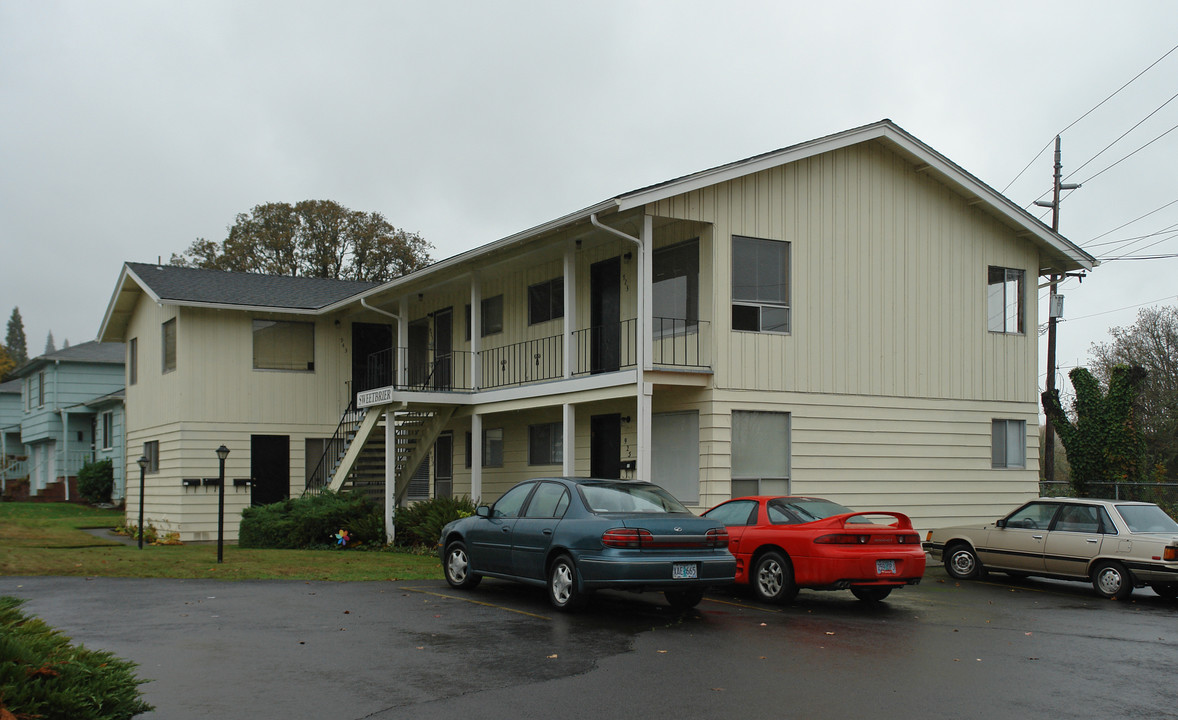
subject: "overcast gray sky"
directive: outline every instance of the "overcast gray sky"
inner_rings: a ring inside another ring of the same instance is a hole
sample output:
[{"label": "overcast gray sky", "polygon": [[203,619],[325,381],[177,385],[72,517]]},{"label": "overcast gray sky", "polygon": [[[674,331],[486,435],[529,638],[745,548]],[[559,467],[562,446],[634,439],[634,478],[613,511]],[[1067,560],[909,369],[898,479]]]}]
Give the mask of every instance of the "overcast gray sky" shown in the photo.
[{"label": "overcast gray sky", "polygon": [[[1117,227],[1178,199],[1178,130],[1100,173],[1178,123],[1178,54],[1174,52],[1075,125],[1067,127],[1178,44],[1178,5],[1172,2],[697,2],[388,2],[0,0],[0,323],[19,305],[32,355],[41,354],[49,330],[59,346],[94,339],[123,261],[166,261],[198,238],[221,241],[235,215],[264,202],[330,198],[356,210],[380,211],[397,227],[421,233],[442,259],[629,190],[888,117],[999,191],[1024,206],[1050,189],[1052,157],[1047,146],[1062,129],[1064,173],[1086,184],[1061,204],[1061,232],[1097,256],[1178,254],[1175,228],[1123,247],[1121,242],[1178,225],[1178,202],[1118,231]],[[1178,258],[1108,261],[1082,283],[1065,283],[1067,320],[1060,326],[1060,372],[1086,360],[1091,343],[1106,340],[1109,326],[1132,324],[1141,305],[1178,304]],[[1098,157],[1099,152],[1155,110],[1155,114]]]}]

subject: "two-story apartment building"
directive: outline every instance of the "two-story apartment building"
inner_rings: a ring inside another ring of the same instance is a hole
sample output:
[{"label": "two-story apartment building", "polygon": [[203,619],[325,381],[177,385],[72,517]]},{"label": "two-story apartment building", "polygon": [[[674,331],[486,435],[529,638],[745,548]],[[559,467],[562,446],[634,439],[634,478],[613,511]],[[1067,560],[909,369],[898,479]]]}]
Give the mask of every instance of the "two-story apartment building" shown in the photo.
[{"label": "two-story apartment building", "polygon": [[[127,277],[148,273],[128,264],[100,335],[101,339],[166,338],[170,321],[178,358],[191,357],[193,378],[175,392],[160,384],[153,395],[128,391],[130,456],[142,442],[159,442],[160,466],[215,468],[214,448],[227,437],[241,473],[260,455],[285,468],[290,492],[350,484],[370,438],[384,440],[386,497],[467,494],[489,502],[522,477],[567,474],[654,480],[697,509],[742,493],[790,493],[822,495],[856,508],[884,507],[909,513],[921,527],[992,515],[1037,492],[1037,279],[1048,273],[1092,269],[1094,259],[989,187],[888,120],[626,193],[415,272],[316,306],[191,308],[192,320],[168,301],[128,287]],[[200,455],[184,438],[160,434],[139,413],[202,418]],[[277,391],[267,373],[301,373],[318,394]],[[285,426],[240,411],[242,395],[263,407],[281,404]],[[258,353],[280,355],[282,368],[258,367]],[[260,434],[286,437],[269,448],[254,443]],[[166,479],[177,498],[185,493],[178,476]]]},{"label": "two-story apartment building", "polygon": [[[122,441],[123,407],[119,394],[123,386],[125,349],[121,343],[86,342],[34,358],[13,372],[11,377],[20,383],[21,393],[19,427],[21,454],[27,456],[26,466],[30,496],[37,496],[53,486],[60,485],[62,499],[76,499],[72,485],[80,468],[87,462],[105,457],[111,458],[115,476],[114,500],[120,500],[123,484],[124,445]],[[6,433],[5,445],[11,436]]]}]

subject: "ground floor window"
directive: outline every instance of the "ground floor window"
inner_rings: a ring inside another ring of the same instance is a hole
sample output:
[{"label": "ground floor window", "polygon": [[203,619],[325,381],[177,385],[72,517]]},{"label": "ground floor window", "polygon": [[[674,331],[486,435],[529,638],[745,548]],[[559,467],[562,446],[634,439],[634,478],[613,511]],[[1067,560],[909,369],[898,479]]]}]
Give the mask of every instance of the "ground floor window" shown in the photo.
[{"label": "ground floor window", "polygon": [[699,414],[695,411],[688,412],[652,414],[651,423],[651,469],[652,481],[661,486],[684,504],[697,504],[699,500]]},{"label": "ground floor window", "polygon": [[554,465],[563,463],[563,423],[558,422],[529,425],[529,465]]},{"label": "ground floor window", "polygon": [[1026,463],[1025,456],[1026,443],[1025,428],[1025,421],[1017,420],[1004,420],[994,419],[992,423],[992,468],[1025,468]]},{"label": "ground floor window", "polygon": [[[503,467],[503,428],[492,428],[483,430],[482,461],[482,467]],[[465,435],[465,466],[469,469],[472,465],[472,435],[468,431]]]},{"label": "ground floor window", "polygon": [[789,493],[790,461],[790,417],[789,413],[752,411],[732,411],[731,465],[732,497],[761,494],[784,495]]},{"label": "ground floor window", "polygon": [[102,413],[102,429],[101,448],[104,450],[110,450],[113,446],[113,411],[106,411]]},{"label": "ground floor window", "polygon": [[146,474],[159,473],[159,441],[149,441],[144,443],[143,448],[143,455],[147,460],[147,464],[145,470]]}]

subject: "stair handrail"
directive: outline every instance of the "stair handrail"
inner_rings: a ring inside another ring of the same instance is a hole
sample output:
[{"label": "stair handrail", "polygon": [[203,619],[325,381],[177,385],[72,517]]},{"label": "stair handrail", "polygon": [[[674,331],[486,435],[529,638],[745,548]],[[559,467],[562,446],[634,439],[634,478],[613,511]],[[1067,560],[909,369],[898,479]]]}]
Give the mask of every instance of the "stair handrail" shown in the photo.
[{"label": "stair handrail", "polygon": [[325,444],[324,451],[315,469],[307,479],[304,494],[315,494],[319,492],[330,483],[330,476],[347,449],[348,444],[347,437],[349,433],[354,433],[362,421],[367,409],[356,419],[355,414],[359,411],[353,398],[349,402],[331,439]]}]

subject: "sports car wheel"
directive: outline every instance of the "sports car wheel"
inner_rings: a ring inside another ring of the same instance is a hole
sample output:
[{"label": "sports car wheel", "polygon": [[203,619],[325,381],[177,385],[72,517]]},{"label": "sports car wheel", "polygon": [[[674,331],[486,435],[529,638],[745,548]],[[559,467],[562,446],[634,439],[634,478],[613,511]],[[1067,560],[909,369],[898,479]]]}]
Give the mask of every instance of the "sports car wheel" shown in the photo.
[{"label": "sports car wheel", "polygon": [[481,575],[471,572],[469,560],[465,546],[461,541],[453,541],[447,546],[443,567],[446,580],[453,587],[459,589],[473,589],[482,579]]},{"label": "sports car wheel", "polygon": [[1155,583],[1150,586],[1154,591],[1156,593],[1163,598],[1173,600],[1178,597],[1178,583]]},{"label": "sports car wheel", "polygon": [[1093,586],[1097,593],[1106,598],[1124,600],[1129,598],[1133,589],[1133,579],[1127,570],[1121,563],[1113,561],[1102,561],[1095,566],[1091,576]]},{"label": "sports car wheel", "polygon": [[663,592],[668,603],[676,610],[686,610],[697,606],[702,600],[704,593],[702,590],[694,590],[687,589],[683,590],[670,590]]},{"label": "sports car wheel", "polygon": [[879,602],[885,599],[892,591],[892,587],[852,587],[851,592],[857,599],[867,602]]},{"label": "sports car wheel", "polygon": [[967,544],[959,542],[948,547],[944,552],[944,567],[950,576],[957,579],[972,579],[980,576],[982,567],[973,548]]},{"label": "sports car wheel", "polygon": [[584,600],[577,588],[577,578],[575,565],[572,559],[566,555],[562,555],[555,560],[550,567],[548,575],[548,593],[551,604],[559,610],[571,610],[580,606]]},{"label": "sports car wheel", "polygon": [[798,593],[798,588],[794,580],[792,565],[787,557],[775,551],[770,551],[760,556],[754,565],[751,577],[751,585],[755,595],[760,601],[775,603],[784,603],[792,601]]}]

